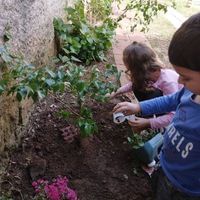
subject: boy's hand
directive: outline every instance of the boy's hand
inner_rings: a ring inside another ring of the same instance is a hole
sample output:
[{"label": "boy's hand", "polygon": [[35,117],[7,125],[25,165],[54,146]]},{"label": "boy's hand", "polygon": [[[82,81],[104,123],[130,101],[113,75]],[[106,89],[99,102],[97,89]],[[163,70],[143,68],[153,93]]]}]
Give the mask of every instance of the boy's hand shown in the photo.
[{"label": "boy's hand", "polygon": [[121,112],[125,114],[123,115],[128,115],[135,114],[140,112],[140,108],[139,104],[135,104],[128,102],[120,102],[122,103],[118,103],[113,109],[113,112],[116,113]]},{"label": "boy's hand", "polygon": [[150,120],[145,118],[143,118],[135,117],[135,121],[128,121],[128,122],[135,132],[139,132],[148,128],[150,128]]}]

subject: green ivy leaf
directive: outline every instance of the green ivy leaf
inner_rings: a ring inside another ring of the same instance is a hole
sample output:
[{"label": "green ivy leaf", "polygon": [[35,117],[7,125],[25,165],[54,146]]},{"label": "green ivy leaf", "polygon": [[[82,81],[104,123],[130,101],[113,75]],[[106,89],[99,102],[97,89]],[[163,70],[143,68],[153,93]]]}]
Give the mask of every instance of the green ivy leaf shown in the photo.
[{"label": "green ivy leaf", "polygon": [[65,56],[60,56],[61,61],[64,63],[68,62],[70,60],[69,57]]},{"label": "green ivy leaf", "polygon": [[50,87],[55,84],[55,81],[52,79],[46,79],[45,81],[48,86]]},{"label": "green ivy leaf", "polygon": [[83,62],[79,59],[73,56],[71,56],[71,60],[77,62],[81,62],[79,63]]},{"label": "green ivy leaf", "polygon": [[58,115],[64,118],[65,119],[70,118],[68,117],[72,114],[70,112],[66,111],[62,111],[64,110],[61,111],[57,114],[60,114]]},{"label": "green ivy leaf", "polygon": [[79,80],[76,85],[77,90],[78,92],[82,92],[85,88],[86,87],[86,83],[82,80]]},{"label": "green ivy leaf", "polygon": [[19,102],[21,102],[23,98],[21,93],[19,92],[17,92],[16,97]]},{"label": "green ivy leaf", "polygon": [[80,24],[81,24],[80,32],[84,35],[90,31],[89,27],[85,24],[81,22]]},{"label": "green ivy leaf", "polygon": [[92,124],[86,122],[84,125],[84,130],[85,136],[88,136],[92,134],[93,126]]},{"label": "green ivy leaf", "polygon": [[44,92],[40,90],[38,90],[37,93],[39,99],[43,99],[45,96]]},{"label": "green ivy leaf", "polygon": [[80,111],[81,116],[85,118],[91,119],[92,117],[92,113],[91,109],[90,109],[86,107],[82,107]]},{"label": "green ivy leaf", "polygon": [[10,55],[6,53],[2,53],[1,56],[4,62],[8,63],[12,61],[12,59]]},{"label": "green ivy leaf", "polygon": [[46,68],[46,72],[53,78],[55,78],[55,76],[56,76],[54,72],[48,68]]},{"label": "green ivy leaf", "polygon": [[61,49],[67,54],[71,53],[70,52],[68,49],[64,48]]},{"label": "green ivy leaf", "polygon": [[4,88],[1,84],[0,87],[0,95],[4,92]]}]

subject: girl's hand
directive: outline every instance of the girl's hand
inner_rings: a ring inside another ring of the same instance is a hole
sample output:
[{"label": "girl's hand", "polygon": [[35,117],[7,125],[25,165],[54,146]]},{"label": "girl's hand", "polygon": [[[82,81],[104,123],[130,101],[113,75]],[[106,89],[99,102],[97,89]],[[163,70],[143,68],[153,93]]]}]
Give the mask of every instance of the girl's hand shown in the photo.
[{"label": "girl's hand", "polygon": [[136,104],[128,102],[120,102],[122,103],[118,103],[113,109],[113,112],[116,113],[121,112],[125,114],[123,115],[128,115],[135,114],[140,112],[140,108],[139,104]]},{"label": "girl's hand", "polygon": [[108,98],[109,96],[109,99],[112,99],[117,96],[117,93],[115,92],[111,92],[113,93],[109,94]]},{"label": "girl's hand", "polygon": [[135,121],[130,121],[128,122],[135,132],[139,132],[148,128],[150,128],[150,120],[145,118],[143,118],[135,117]]}]

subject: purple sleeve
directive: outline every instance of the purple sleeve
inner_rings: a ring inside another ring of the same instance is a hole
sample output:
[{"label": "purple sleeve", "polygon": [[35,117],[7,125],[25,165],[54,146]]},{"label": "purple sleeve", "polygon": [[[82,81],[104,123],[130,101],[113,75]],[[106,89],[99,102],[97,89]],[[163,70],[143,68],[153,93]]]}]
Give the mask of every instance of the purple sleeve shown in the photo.
[{"label": "purple sleeve", "polygon": [[124,93],[132,91],[132,83],[130,80],[128,83],[120,87],[117,91],[117,92],[121,94]]},{"label": "purple sleeve", "polygon": [[174,114],[174,112],[171,112],[169,113],[159,117],[153,118],[148,119],[150,120],[150,125],[152,129],[155,129],[164,127],[168,125],[170,125],[168,124],[172,121]]},{"label": "purple sleeve", "polygon": [[164,95],[168,95],[176,92],[183,87],[183,86],[175,82],[169,82],[162,85],[163,88],[162,89]]}]

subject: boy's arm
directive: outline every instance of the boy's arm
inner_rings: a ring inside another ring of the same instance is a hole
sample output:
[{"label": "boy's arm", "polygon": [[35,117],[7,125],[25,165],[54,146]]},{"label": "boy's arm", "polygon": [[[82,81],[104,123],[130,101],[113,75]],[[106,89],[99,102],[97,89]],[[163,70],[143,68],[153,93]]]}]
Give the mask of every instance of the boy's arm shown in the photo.
[{"label": "boy's arm", "polygon": [[182,95],[184,91],[184,89],[182,89],[176,93],[169,95],[156,98],[149,100],[143,101],[139,103],[142,115],[148,115],[164,113],[166,112],[167,113],[173,111],[175,111],[177,106],[180,102],[180,98]]},{"label": "boy's arm", "polygon": [[157,114],[165,112],[167,113],[171,111],[175,111],[177,107],[180,102],[181,97],[183,94],[185,90],[183,87],[183,89],[171,95],[155,98],[151,100],[141,101],[143,102],[137,103],[124,102],[118,103],[113,109],[113,113],[122,112],[126,115],[136,114],[140,112],[143,114],[141,115],[148,115]]}]

